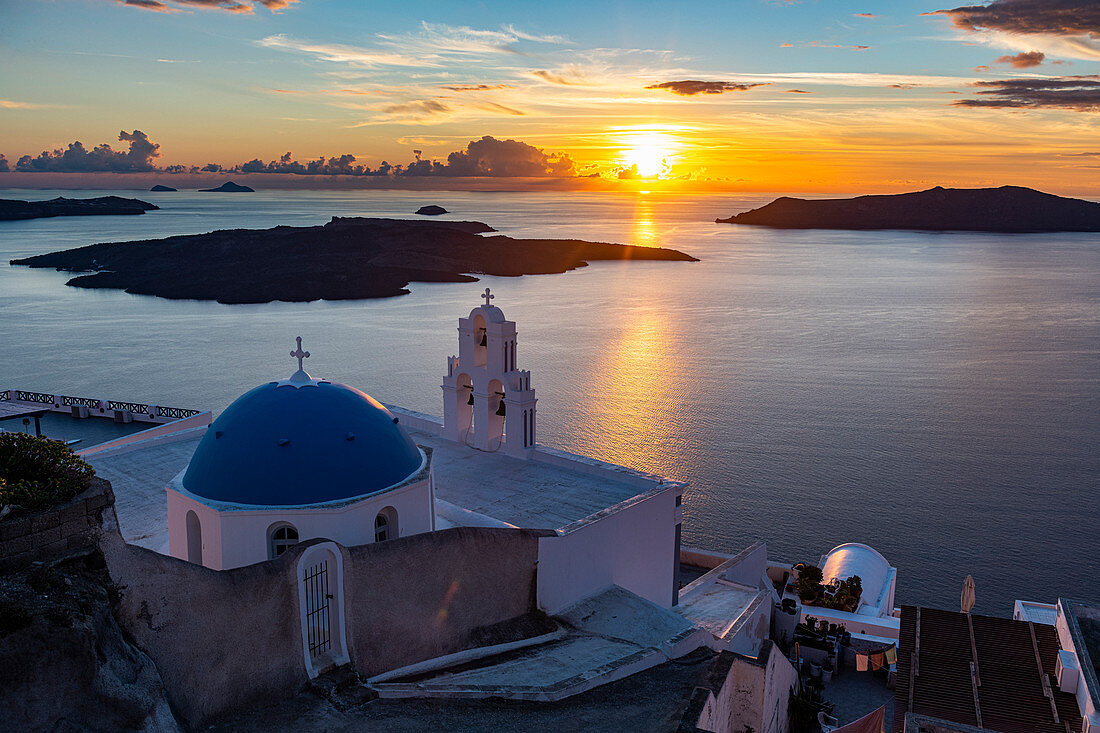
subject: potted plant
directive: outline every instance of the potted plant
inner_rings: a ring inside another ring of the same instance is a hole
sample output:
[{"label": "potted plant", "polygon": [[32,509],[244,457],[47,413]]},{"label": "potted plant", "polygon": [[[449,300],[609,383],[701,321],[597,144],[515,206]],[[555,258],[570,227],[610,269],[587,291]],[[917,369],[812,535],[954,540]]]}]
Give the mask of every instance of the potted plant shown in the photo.
[{"label": "potted plant", "polygon": [[821,671],[822,681],[827,683],[827,682],[831,681],[835,668],[832,661],[832,656],[830,656],[821,667]]}]

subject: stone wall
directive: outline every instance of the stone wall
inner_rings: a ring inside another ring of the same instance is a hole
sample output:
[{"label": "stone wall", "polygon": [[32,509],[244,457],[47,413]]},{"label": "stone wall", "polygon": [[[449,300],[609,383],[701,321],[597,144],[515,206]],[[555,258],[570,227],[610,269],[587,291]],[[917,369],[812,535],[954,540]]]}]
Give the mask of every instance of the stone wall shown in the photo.
[{"label": "stone wall", "polygon": [[759,655],[754,658],[731,652],[721,652],[714,660],[703,685],[696,690],[682,720],[680,730],[702,730],[717,733],[738,733],[749,730],[759,733],[785,733],[788,729],[787,707],[789,695],[796,681],[796,674],[793,667],[771,642],[767,640],[762,647]]},{"label": "stone wall", "polygon": [[116,613],[120,625],[157,666],[174,709],[192,727],[234,710],[263,705],[296,694],[307,680],[302,659],[302,648],[295,577],[297,553],[291,552],[276,560],[227,571],[215,571],[126,543],[116,532],[104,532],[101,545],[111,578],[118,591]]},{"label": "stone wall", "polygon": [[471,631],[527,614],[536,609],[536,568],[538,557],[538,538],[547,532],[498,528],[462,527],[348,548],[344,571],[349,652],[355,669],[365,678],[396,668],[469,648]]},{"label": "stone wall", "polygon": [[[139,648],[155,661],[175,712],[190,725],[196,727],[235,711],[271,704],[296,694],[309,681],[305,666],[298,595],[297,564],[302,552],[322,539],[296,545],[278,559],[219,572],[125,543],[116,532],[106,531],[101,544],[111,577],[118,589],[117,619]],[[352,666],[364,677],[469,647],[476,630],[534,611],[538,532],[491,528],[458,528],[343,549],[346,630]]]},{"label": "stone wall", "polygon": [[16,568],[33,561],[47,559],[73,550],[95,546],[95,531],[101,526],[103,510],[114,503],[110,482],[94,476],[89,488],[67,503],[46,510],[26,513],[19,512],[0,521],[0,569]]}]

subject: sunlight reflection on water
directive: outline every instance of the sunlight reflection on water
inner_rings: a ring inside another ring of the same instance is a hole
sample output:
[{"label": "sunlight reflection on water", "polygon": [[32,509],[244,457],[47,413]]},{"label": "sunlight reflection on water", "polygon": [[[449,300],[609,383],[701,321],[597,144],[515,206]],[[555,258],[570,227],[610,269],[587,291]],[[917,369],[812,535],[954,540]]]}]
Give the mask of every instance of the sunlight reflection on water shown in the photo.
[{"label": "sunlight reflection on water", "polygon": [[[841,541],[867,541],[899,567],[899,601],[951,607],[966,573],[978,580],[978,612],[1008,614],[1016,596],[1047,600],[1088,590],[1100,569],[1093,544],[1100,529],[1100,388],[1100,249],[1094,235],[927,234],[904,232],[787,232],[713,224],[713,220],[772,198],[740,198],[441,192],[260,192],[243,199],[210,194],[117,192],[159,203],[164,210],[136,217],[72,218],[0,223],[0,255],[7,259],[100,241],[138,239],[224,228],[320,224],[333,215],[408,215],[423,203],[440,203],[457,219],[479,219],[512,236],[572,237],[675,247],[702,259],[696,263],[599,263],[562,275],[486,279],[472,284],[412,284],[410,296],[375,301],[229,306],[66,288],[66,274],[0,266],[0,343],[6,344],[0,388],[15,387],[219,410],[251,386],[292,371],[293,336],[304,335],[311,373],[359,386],[378,398],[437,415],[441,410],[440,379],[457,344],[455,328],[487,284],[519,331],[519,367],[532,370],[543,442],[687,481],[684,542],[732,552],[762,538],[775,560],[811,560]],[[50,198],[59,192],[5,191],[1,198]]]}]

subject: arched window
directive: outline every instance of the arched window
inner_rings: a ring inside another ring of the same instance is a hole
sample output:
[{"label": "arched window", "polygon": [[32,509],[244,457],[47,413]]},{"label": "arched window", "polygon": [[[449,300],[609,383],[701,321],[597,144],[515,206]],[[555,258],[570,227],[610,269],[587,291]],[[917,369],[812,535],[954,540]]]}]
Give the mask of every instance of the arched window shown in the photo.
[{"label": "arched window", "polygon": [[380,511],[375,520],[375,542],[382,542],[399,536],[397,517],[397,511],[392,507],[386,507]]},{"label": "arched window", "polygon": [[286,524],[275,525],[269,532],[269,559],[274,559],[280,556],[290,547],[297,544],[299,540],[298,531],[292,525]]}]

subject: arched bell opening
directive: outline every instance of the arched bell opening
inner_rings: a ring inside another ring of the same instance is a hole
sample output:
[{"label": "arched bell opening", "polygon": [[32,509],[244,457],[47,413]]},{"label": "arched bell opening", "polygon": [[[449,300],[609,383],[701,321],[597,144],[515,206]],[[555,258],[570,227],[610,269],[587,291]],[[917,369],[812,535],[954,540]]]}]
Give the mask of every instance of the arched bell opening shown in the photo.
[{"label": "arched bell opening", "polygon": [[504,403],[505,393],[504,386],[500,380],[493,379],[489,383],[487,392],[489,401],[488,442],[488,447],[495,447],[504,436],[504,431],[506,408]]},{"label": "arched bell opening", "polygon": [[456,415],[457,435],[462,436],[469,431],[472,423],[474,398],[473,393],[473,385],[471,377],[467,374],[460,374],[456,381],[456,394],[457,404]]},{"label": "arched bell opening", "polygon": [[480,367],[485,367],[487,360],[487,331],[485,318],[479,314],[472,319],[474,350],[474,365]]}]

